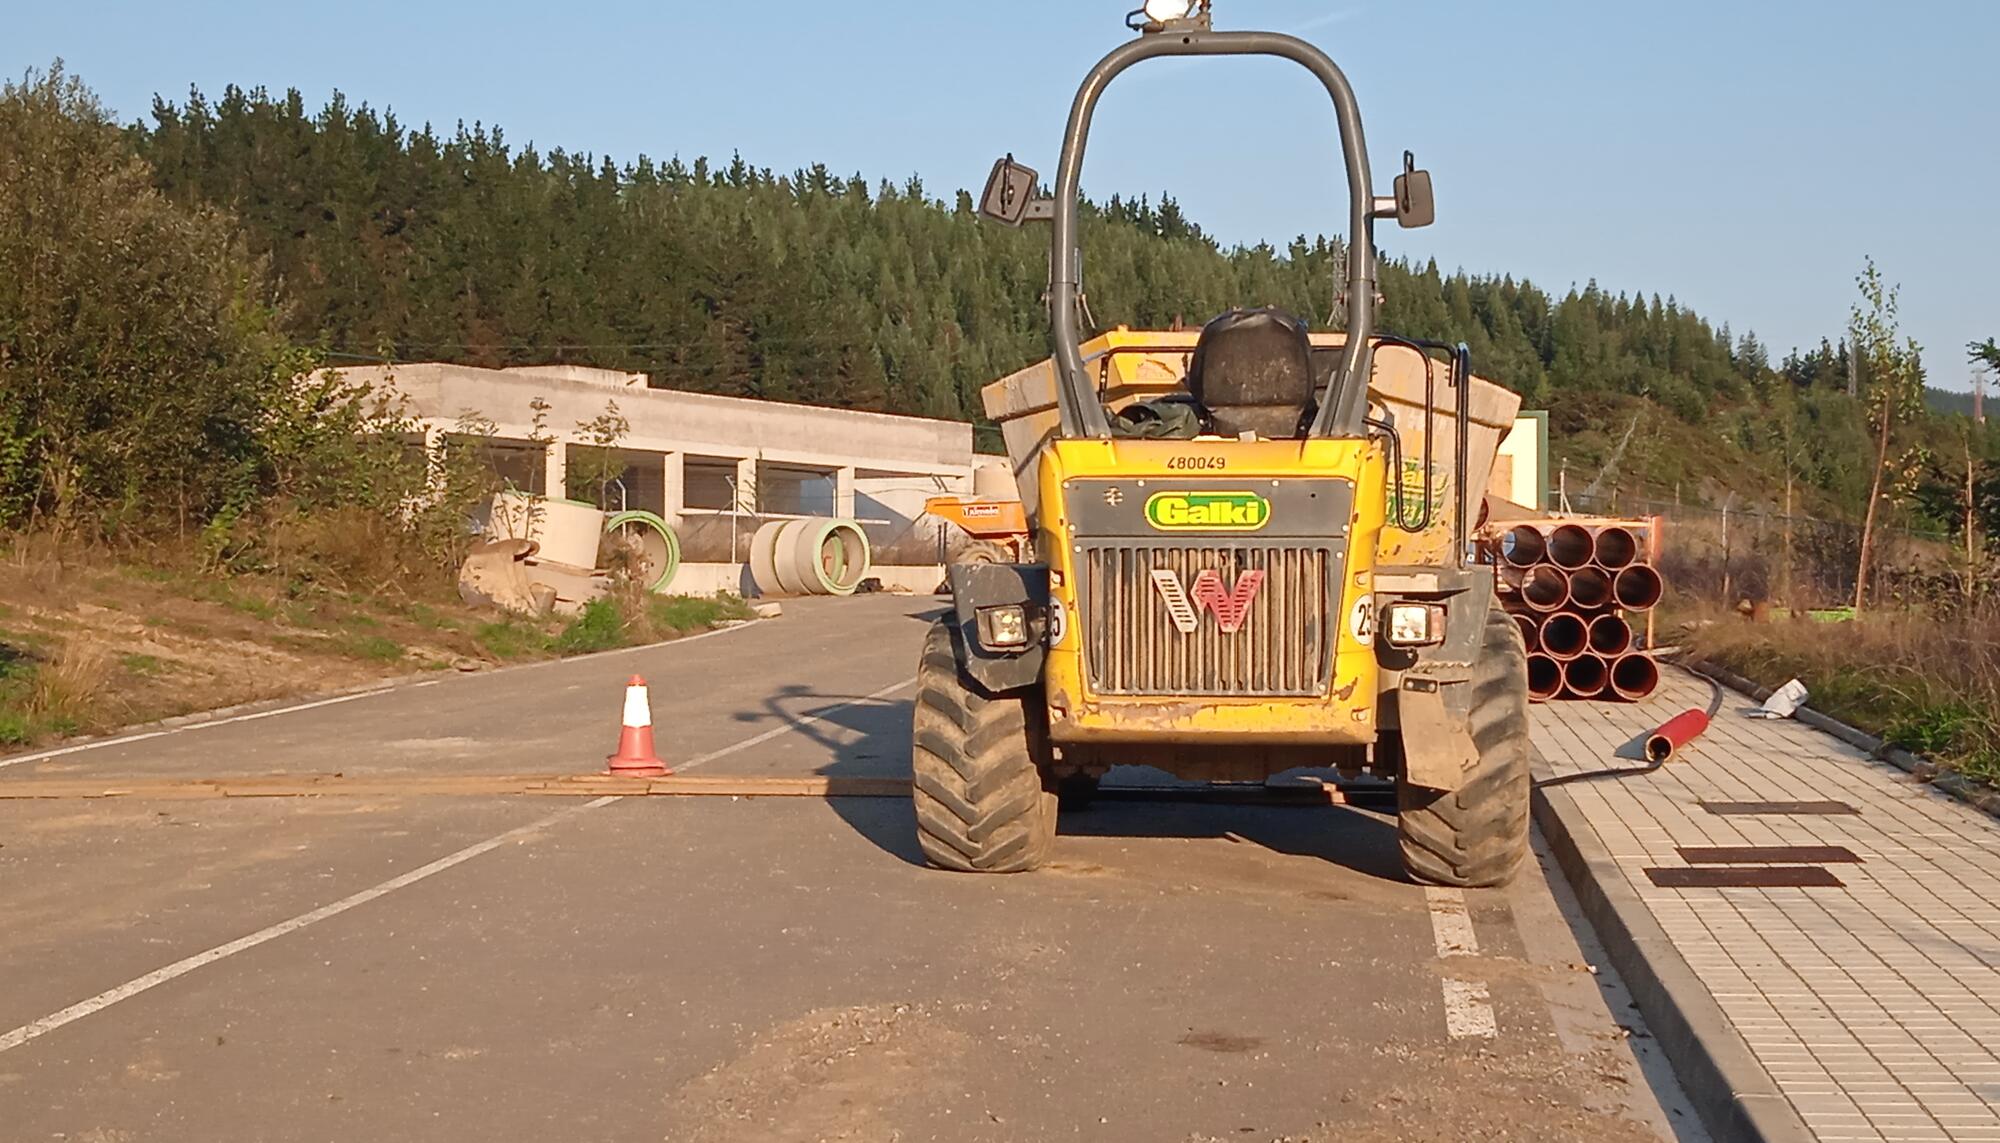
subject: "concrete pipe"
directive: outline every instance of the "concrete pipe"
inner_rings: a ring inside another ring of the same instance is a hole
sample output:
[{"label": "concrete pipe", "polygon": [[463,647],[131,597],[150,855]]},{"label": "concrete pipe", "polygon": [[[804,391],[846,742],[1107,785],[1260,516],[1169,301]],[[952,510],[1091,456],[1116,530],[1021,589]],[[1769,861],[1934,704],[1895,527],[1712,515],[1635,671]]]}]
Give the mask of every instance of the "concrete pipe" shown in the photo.
[{"label": "concrete pipe", "polygon": [[1598,655],[1584,654],[1562,665],[1565,686],[1568,692],[1578,698],[1591,698],[1599,696],[1605,691],[1609,681],[1610,669],[1606,660]]},{"label": "concrete pipe", "polygon": [[1539,611],[1555,611],[1569,602],[1569,577],[1563,570],[1544,564],[1530,569],[1521,581],[1520,590],[1523,600],[1532,608]]},{"label": "concrete pipe", "polygon": [[1583,617],[1573,612],[1563,611],[1548,616],[1542,623],[1540,633],[1542,652],[1558,660],[1570,660],[1584,653],[1588,648],[1588,626]]},{"label": "concrete pipe", "polygon": [[825,530],[826,539],[821,546],[837,548],[837,564],[829,565],[822,561],[822,570],[826,573],[820,581],[834,594],[851,595],[872,570],[872,548],[864,531],[857,521],[850,519],[834,519]]},{"label": "concrete pipe", "polygon": [[1611,601],[1613,593],[1613,580],[1609,574],[1598,568],[1586,567],[1569,573],[1568,588],[1572,604],[1580,609],[1589,610],[1605,606]]},{"label": "concrete pipe", "polygon": [[1525,614],[1515,614],[1513,617],[1521,632],[1525,647],[1530,652],[1540,650],[1539,621],[1533,616]]},{"label": "concrete pipe", "polygon": [[1638,541],[1633,532],[1626,528],[1613,525],[1599,529],[1594,539],[1595,549],[1594,559],[1597,564],[1611,571],[1615,571],[1631,564],[1638,558]]},{"label": "concrete pipe", "polygon": [[851,520],[818,518],[791,521],[779,532],[773,560],[780,584],[793,594],[828,595],[850,595],[870,569],[870,553],[867,538],[857,523]]},{"label": "concrete pipe", "polygon": [[810,594],[800,561],[795,556],[801,536],[811,521],[795,519],[782,522],[772,538],[771,560],[778,594],[801,595]]},{"label": "concrete pipe", "polygon": [[1554,698],[1563,688],[1563,673],[1561,663],[1545,654],[1531,654],[1527,661],[1527,687],[1530,698],[1537,701],[1544,701]]},{"label": "concrete pipe", "polygon": [[1622,654],[1611,662],[1610,688],[1617,697],[1626,701],[1639,701],[1651,695],[1659,685],[1660,675],[1657,665],[1650,655],[1642,653]]},{"label": "concrete pipe", "polygon": [[785,589],[780,585],[775,566],[775,553],[778,534],[790,521],[770,521],[760,526],[753,535],[749,547],[749,561],[751,576],[759,594],[764,596],[786,594]]},{"label": "concrete pipe", "polygon": [[1558,527],[1548,535],[1547,550],[1549,560],[1560,567],[1571,570],[1582,568],[1592,563],[1595,552],[1595,543],[1588,529],[1576,524],[1566,524]]},{"label": "concrete pipe", "polygon": [[1647,564],[1634,564],[1619,571],[1614,580],[1614,598],[1620,607],[1634,611],[1650,610],[1660,602],[1664,591],[1664,582],[1657,570]]},{"label": "concrete pipe", "polygon": [[595,565],[605,527],[606,513],[591,503],[560,498],[536,496],[509,490],[495,494],[488,512],[487,539],[529,539],[539,544],[540,558],[573,567],[590,568]]},{"label": "concrete pipe", "polygon": [[1628,651],[1632,645],[1633,633],[1630,624],[1619,616],[1606,614],[1597,617],[1590,622],[1588,640],[1590,652],[1607,656],[1618,656]]},{"label": "concrete pipe", "polygon": [[[603,547],[608,548],[611,559],[627,561],[627,569],[637,582],[651,592],[662,592],[669,586],[680,565],[681,557],[679,542],[671,527],[658,515],[644,510],[629,510],[614,514],[606,521]],[[601,558],[599,566],[612,566]]]},{"label": "concrete pipe", "polygon": [[1522,524],[1502,535],[1499,545],[1500,554],[1506,563],[1518,568],[1528,568],[1543,561],[1546,556],[1546,540],[1541,531],[1533,525]]}]

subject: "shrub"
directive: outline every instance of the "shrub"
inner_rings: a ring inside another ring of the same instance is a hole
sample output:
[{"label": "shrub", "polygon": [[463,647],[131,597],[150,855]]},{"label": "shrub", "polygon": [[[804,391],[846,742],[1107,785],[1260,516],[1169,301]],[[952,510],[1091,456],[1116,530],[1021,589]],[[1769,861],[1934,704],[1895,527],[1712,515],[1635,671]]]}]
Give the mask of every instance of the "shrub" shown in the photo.
[{"label": "shrub", "polygon": [[589,601],[556,637],[554,647],[563,654],[581,654],[617,648],[626,644],[626,616],[615,598],[604,597]]}]

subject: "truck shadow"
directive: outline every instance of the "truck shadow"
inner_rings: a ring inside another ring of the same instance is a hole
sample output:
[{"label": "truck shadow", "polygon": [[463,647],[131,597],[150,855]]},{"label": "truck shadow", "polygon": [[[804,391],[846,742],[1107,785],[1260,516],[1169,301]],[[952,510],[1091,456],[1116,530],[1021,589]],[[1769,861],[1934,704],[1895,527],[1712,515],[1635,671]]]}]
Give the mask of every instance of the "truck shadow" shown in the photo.
[{"label": "truck shadow", "polygon": [[[1133,786],[1157,787],[1162,774],[1136,768],[1115,771],[1105,785],[1106,795],[1086,809],[1065,811],[1059,821],[1059,836],[1128,839],[1213,839],[1246,842],[1280,854],[1320,859],[1377,879],[1405,881],[1397,851],[1393,816],[1351,806],[1228,804],[1205,800],[1200,789],[1175,790],[1172,798],[1148,796]],[[797,685],[780,688],[765,700],[764,712],[738,714],[739,721],[775,726],[786,725],[821,748],[829,758],[811,772],[830,777],[908,778],[910,770],[912,699],[831,694]],[[916,840],[915,815],[907,798],[838,797],[827,799],[836,816],[879,848],[912,865],[926,864]]]}]

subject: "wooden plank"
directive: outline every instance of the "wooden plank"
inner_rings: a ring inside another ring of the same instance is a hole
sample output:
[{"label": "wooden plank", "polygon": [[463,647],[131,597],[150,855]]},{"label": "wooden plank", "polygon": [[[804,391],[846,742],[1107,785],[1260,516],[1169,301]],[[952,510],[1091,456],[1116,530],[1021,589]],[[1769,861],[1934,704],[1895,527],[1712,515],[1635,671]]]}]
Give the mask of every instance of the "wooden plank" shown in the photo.
[{"label": "wooden plank", "polygon": [[320,774],[292,776],[254,776],[196,779],[158,778],[116,779],[28,779],[0,782],[0,800],[130,798],[174,800],[261,797],[543,796],[588,797],[610,794],[625,796],[836,797],[907,797],[909,780],[890,777],[790,776],[675,776],[649,779],[590,775],[371,775],[357,778]]},{"label": "wooden plank", "polygon": [[[345,776],[338,773],[204,778],[35,778],[0,781],[0,800],[89,799],[126,798],[152,800],[301,797],[523,796],[540,797],[717,797],[896,798],[910,796],[910,779],[899,777],[804,775],[677,775],[655,778],[628,778],[600,774],[536,775],[427,774]],[[1326,784],[1267,787],[1253,784],[1205,786],[1113,786],[1100,790],[1102,799],[1122,801],[1180,801],[1281,806],[1378,805],[1394,799],[1393,785],[1364,782],[1345,787]]]}]

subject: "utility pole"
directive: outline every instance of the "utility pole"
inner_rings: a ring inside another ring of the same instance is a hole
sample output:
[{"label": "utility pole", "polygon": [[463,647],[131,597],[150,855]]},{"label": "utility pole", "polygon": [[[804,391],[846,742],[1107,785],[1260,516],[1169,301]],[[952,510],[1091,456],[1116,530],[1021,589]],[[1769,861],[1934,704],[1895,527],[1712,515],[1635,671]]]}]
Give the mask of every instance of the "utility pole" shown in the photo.
[{"label": "utility pole", "polygon": [[1726,498],[1722,508],[1723,579],[1722,584],[1723,603],[1728,606],[1732,593],[1730,530],[1730,510],[1735,494],[1733,490]]},{"label": "utility pole", "polygon": [[1793,497],[1794,479],[1788,454],[1786,467],[1785,502],[1783,532],[1784,555],[1782,589],[1784,603],[1796,613],[1798,609],[1793,596]]},{"label": "utility pole", "polygon": [[1964,588],[1968,603],[1974,598],[1977,575],[1975,529],[1974,463],[1970,449],[1970,433],[1964,440],[1965,455],[1964,518],[1963,526],[1966,562],[1966,570]]}]

